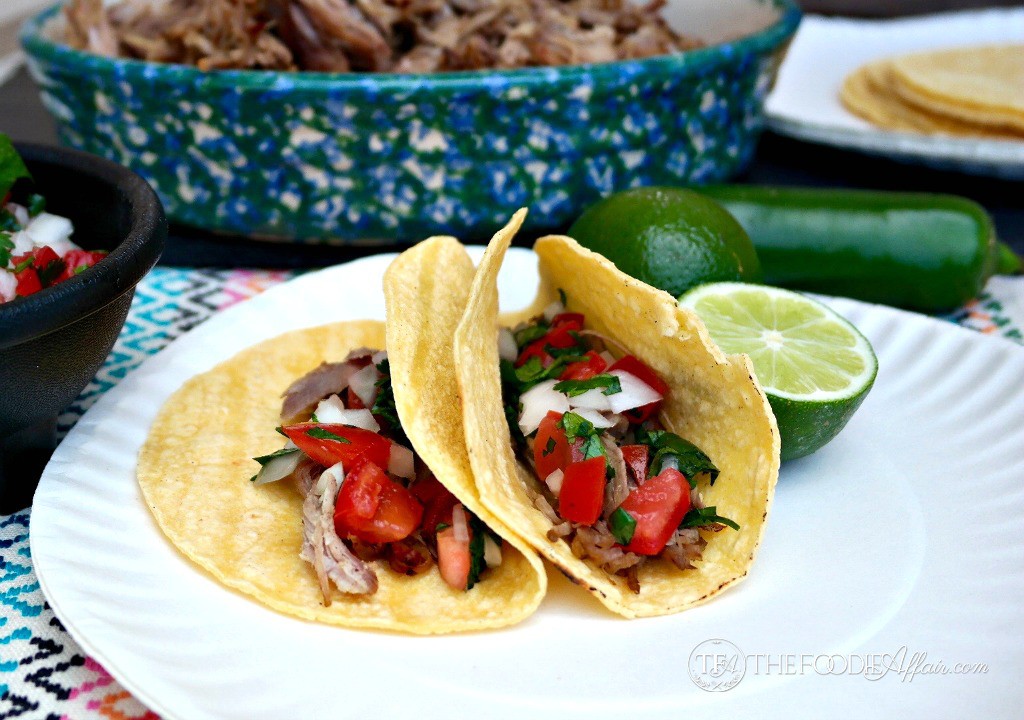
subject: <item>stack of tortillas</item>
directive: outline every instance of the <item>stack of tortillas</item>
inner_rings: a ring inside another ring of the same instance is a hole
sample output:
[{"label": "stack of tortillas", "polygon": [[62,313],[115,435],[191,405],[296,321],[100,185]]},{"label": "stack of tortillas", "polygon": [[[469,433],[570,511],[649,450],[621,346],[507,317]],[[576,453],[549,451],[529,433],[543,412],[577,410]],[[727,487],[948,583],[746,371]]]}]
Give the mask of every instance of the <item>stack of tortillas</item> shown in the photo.
[{"label": "stack of tortillas", "polygon": [[883,128],[903,131],[1024,140],[1024,45],[996,45],[950,49],[904,55],[873,62],[859,68],[845,79],[841,92],[842,103],[853,113]]}]

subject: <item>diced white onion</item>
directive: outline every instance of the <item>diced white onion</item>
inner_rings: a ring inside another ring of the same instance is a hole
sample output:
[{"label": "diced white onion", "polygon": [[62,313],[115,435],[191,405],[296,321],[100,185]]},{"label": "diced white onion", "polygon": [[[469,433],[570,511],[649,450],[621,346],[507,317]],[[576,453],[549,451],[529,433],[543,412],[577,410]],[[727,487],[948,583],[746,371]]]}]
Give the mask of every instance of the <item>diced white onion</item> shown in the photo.
[{"label": "diced white onion", "polygon": [[32,241],[36,248],[47,246],[51,247],[58,255],[63,255],[67,252],[78,247],[69,240],[73,230],[73,226],[70,220],[64,217],[47,213],[41,213],[30,221],[25,230],[31,237]]},{"label": "diced white onion", "polygon": [[543,312],[545,319],[549,322],[556,316],[565,312],[565,308],[560,301],[555,301],[548,305]]},{"label": "diced white onion", "polygon": [[394,475],[405,478],[412,478],[415,476],[414,455],[410,449],[396,443],[392,442],[391,447],[388,468],[388,472]]},{"label": "diced white onion", "polygon": [[342,464],[339,462],[326,469],[319,477],[315,486],[314,490],[319,497],[323,495],[332,479],[340,488],[345,476]]},{"label": "diced white onion", "polygon": [[12,214],[17,222],[21,227],[25,227],[30,221],[30,216],[27,208],[20,204],[11,202],[6,205],[5,209]]},{"label": "diced white onion", "polygon": [[371,356],[371,362],[375,365],[379,364],[388,358],[387,350],[382,350],[378,351]]},{"label": "diced white onion", "polygon": [[317,407],[315,413],[318,422],[326,424],[340,424],[360,428],[374,432],[380,432],[380,426],[369,410],[365,409],[346,409],[338,396],[334,395],[320,402]]},{"label": "diced white onion", "polygon": [[576,408],[572,411],[593,424],[595,428],[601,429],[613,427],[616,421],[608,418],[601,413],[591,409],[583,408]]},{"label": "diced white onion", "polygon": [[553,494],[557,497],[559,496],[564,477],[564,473],[562,469],[553,470],[544,481]]},{"label": "diced white onion", "polygon": [[520,399],[523,408],[518,422],[520,429],[524,435],[529,435],[535,431],[548,412],[553,411],[563,414],[569,410],[569,403],[566,395],[553,389],[557,380],[547,380],[538,384],[521,395]]},{"label": "diced white onion", "polygon": [[33,251],[35,247],[32,236],[27,232],[23,230],[12,234],[11,239],[14,244],[11,254],[12,257],[25,254]]},{"label": "diced white onion", "polygon": [[485,534],[484,539],[484,561],[488,568],[494,568],[500,566],[502,561],[502,552],[500,544],[496,542],[489,534]]},{"label": "diced white onion", "polygon": [[568,397],[569,405],[574,408],[586,408],[599,411],[609,411],[611,407],[609,396],[603,393],[603,388],[591,388],[583,393],[574,397]]},{"label": "diced white onion", "polygon": [[469,543],[469,533],[468,524],[464,508],[461,504],[456,504],[453,508],[452,515],[453,521],[452,523],[454,539],[461,543]]},{"label": "diced white onion", "polygon": [[662,395],[638,378],[630,373],[620,370],[614,370],[609,373],[619,378],[622,391],[608,396],[611,410],[616,413],[621,413],[628,410],[644,406],[662,400]]},{"label": "diced white onion", "polygon": [[350,377],[349,382],[349,387],[359,398],[367,408],[372,407],[375,401],[378,389],[375,385],[379,378],[380,374],[374,365],[370,364],[359,370]]},{"label": "diced white onion", "polygon": [[600,356],[607,364],[609,366],[613,365],[616,361],[616,359],[609,351],[605,350],[600,353]]},{"label": "diced white onion", "polygon": [[[253,483],[256,485],[260,485],[278,481],[292,474],[304,456],[301,452],[297,451],[286,455],[282,455],[271,459],[262,466]],[[294,449],[294,444],[289,443]]]},{"label": "diced white onion", "polygon": [[518,356],[518,347],[513,334],[509,329],[504,327],[499,329],[498,334],[498,344],[499,356],[502,360],[515,361]]},{"label": "diced white onion", "polygon": [[16,276],[12,273],[4,269],[0,269],[0,301],[6,302],[11,300],[16,296],[17,280]]}]

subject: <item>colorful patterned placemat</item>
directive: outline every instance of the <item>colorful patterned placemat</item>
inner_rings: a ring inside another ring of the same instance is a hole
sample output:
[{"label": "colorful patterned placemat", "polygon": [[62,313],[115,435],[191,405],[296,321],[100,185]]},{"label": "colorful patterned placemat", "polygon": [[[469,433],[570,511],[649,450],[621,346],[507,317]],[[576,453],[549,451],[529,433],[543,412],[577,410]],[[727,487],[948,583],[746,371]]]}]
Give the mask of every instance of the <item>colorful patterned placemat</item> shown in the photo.
[{"label": "colorful patterned placemat", "polygon": [[[28,538],[30,510],[0,517],[0,720],[87,720],[105,718],[112,720],[158,719],[122,687],[68,635],[47,604],[32,569]],[[157,268],[139,285],[126,325],[101,371],[58,422],[64,433],[97,399],[146,358],[215,313],[294,276],[291,272],[255,270],[216,271]],[[984,334],[999,335],[1024,345],[1024,278],[992,278],[984,295],[944,318]]]}]

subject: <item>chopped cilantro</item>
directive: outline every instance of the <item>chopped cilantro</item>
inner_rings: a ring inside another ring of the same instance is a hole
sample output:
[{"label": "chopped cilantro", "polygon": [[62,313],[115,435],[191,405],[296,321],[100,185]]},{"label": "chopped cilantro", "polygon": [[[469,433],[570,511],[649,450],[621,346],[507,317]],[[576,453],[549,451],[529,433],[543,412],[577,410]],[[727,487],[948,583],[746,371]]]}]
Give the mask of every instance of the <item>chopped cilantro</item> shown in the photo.
[{"label": "chopped cilantro", "polygon": [[78,275],[84,272],[88,269],[88,266],[84,265],[79,265],[74,268],[73,274],[74,272],[74,275]]},{"label": "chopped cilantro", "polygon": [[553,437],[549,437],[541,456],[546,457],[553,453],[556,447],[556,443]]},{"label": "chopped cilantro", "polygon": [[698,528],[706,525],[717,524],[727,525],[735,530],[739,530],[740,526],[731,519],[717,515],[715,506],[711,506],[701,509],[693,508],[687,512],[679,526],[680,529],[687,528]]},{"label": "chopped cilantro", "polygon": [[321,427],[313,427],[306,430],[305,434],[309,437],[319,439],[337,441],[346,444],[351,444],[348,439],[327,430]]},{"label": "chopped cilantro", "polygon": [[33,266],[35,260],[34,256],[29,256],[24,260],[14,266],[13,271],[16,273],[21,272],[30,267]]},{"label": "chopped cilantro", "polygon": [[635,518],[623,508],[619,507],[613,512],[609,518],[609,529],[618,542],[623,545],[627,545],[632,539],[636,528],[637,522]]},{"label": "chopped cilantro", "polygon": [[570,443],[574,441],[577,437],[584,437],[593,435],[595,431],[593,424],[589,421],[577,414],[572,412],[566,412],[558,422],[558,427],[565,430],[567,438]]},{"label": "chopped cilantro", "polygon": [[604,395],[611,395],[621,392],[621,385],[618,377],[610,374],[600,374],[588,379],[580,380],[566,380],[558,383],[553,387],[557,391],[565,393],[570,397],[576,397],[592,389],[601,388]]},{"label": "chopped cilantro", "polygon": [[14,243],[12,235],[10,232],[0,231],[0,269],[6,269],[6,267],[10,261],[11,255],[14,248]]},{"label": "chopped cilantro", "polygon": [[559,299],[563,307],[567,307],[567,297],[565,291],[560,288],[557,290],[559,297]]},{"label": "chopped cilantro", "polygon": [[265,465],[272,460],[278,457],[292,454],[301,451],[297,448],[282,448],[270,454],[252,458],[262,466]]},{"label": "chopped cilantro", "polygon": [[47,287],[54,283],[57,279],[64,271],[66,267],[65,261],[59,258],[54,260],[44,267],[39,268],[37,270],[40,282],[43,287]]},{"label": "chopped cilantro", "polygon": [[32,193],[27,199],[27,207],[30,217],[35,217],[45,211],[46,203],[45,198],[41,195],[37,193]]},{"label": "chopped cilantro", "polygon": [[315,412],[313,413],[312,413],[309,421],[315,423],[319,423],[319,421],[317,417]]},{"label": "chopped cilantro", "polygon": [[11,189],[18,180],[25,178],[31,178],[29,171],[7,135],[0,134],[0,198],[4,197]]},{"label": "chopped cilantro", "polygon": [[397,410],[394,392],[391,379],[389,359],[385,358],[375,366],[381,375],[375,384],[378,389],[378,393],[371,412],[378,420],[382,420],[390,436],[390,439],[399,444],[408,447],[412,446],[406,435],[401,423]]},{"label": "chopped cilantro", "polygon": [[692,488],[696,484],[695,477],[701,473],[706,472],[710,475],[710,484],[713,485],[719,474],[719,470],[705,453],[692,443],[671,432],[660,430],[647,431],[641,428],[637,434],[637,442],[648,445],[655,450],[648,469],[648,477],[654,477],[664,469],[665,461],[670,457],[674,458],[678,469],[688,480]]},{"label": "chopped cilantro", "polygon": [[439,533],[448,528],[452,526],[448,523],[440,522],[435,526],[435,532]]},{"label": "chopped cilantro", "polygon": [[20,230],[21,226],[14,214],[4,208],[0,208],[0,231],[13,232]]},{"label": "chopped cilantro", "polygon": [[287,437],[287,433],[285,433],[282,426],[275,427],[275,431],[284,436]]},{"label": "chopped cilantro", "polygon": [[485,526],[478,518],[467,510],[471,532],[470,545],[470,567],[467,579],[466,591],[470,589],[475,585],[486,566],[484,558],[485,546]]},{"label": "chopped cilantro", "polygon": [[543,323],[530,325],[515,332],[514,335],[517,345],[520,349],[546,335],[549,329],[547,325]]}]

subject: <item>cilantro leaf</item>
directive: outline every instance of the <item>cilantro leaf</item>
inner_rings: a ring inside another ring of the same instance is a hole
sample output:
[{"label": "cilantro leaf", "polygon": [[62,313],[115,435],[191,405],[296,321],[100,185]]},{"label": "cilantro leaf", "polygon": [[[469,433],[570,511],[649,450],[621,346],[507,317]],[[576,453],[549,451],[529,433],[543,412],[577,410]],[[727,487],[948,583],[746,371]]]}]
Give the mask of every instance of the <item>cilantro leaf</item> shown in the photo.
[{"label": "cilantro leaf", "polygon": [[275,458],[299,452],[301,451],[297,448],[282,448],[270,454],[252,458],[262,466],[266,464]]},{"label": "cilantro leaf", "polygon": [[471,532],[470,547],[470,568],[468,573],[466,590],[470,589],[475,585],[486,566],[484,558],[485,548],[485,526],[478,518],[467,510]]},{"label": "cilantro leaf", "polygon": [[541,456],[546,457],[553,453],[556,448],[556,443],[553,437],[549,437]]},{"label": "cilantro leaf", "polygon": [[636,528],[637,522],[635,518],[623,508],[619,507],[613,512],[609,518],[609,528],[612,534],[620,544],[627,545],[632,539]]},{"label": "cilantro leaf", "polygon": [[34,256],[30,256],[23,260],[19,263],[14,266],[13,272],[17,273],[22,271],[34,265],[35,260]]},{"label": "cilantro leaf", "polygon": [[515,332],[514,335],[517,345],[520,349],[546,335],[549,330],[549,326],[544,323],[537,323],[523,328]]},{"label": "cilantro leaf", "polygon": [[0,269],[6,269],[6,267],[10,261],[11,255],[14,249],[14,243],[12,235],[10,232],[0,231]]},{"label": "cilantro leaf", "polygon": [[32,193],[27,199],[27,207],[30,217],[35,217],[45,211],[46,203],[45,198],[41,195],[37,193]]},{"label": "cilantro leaf", "polygon": [[557,425],[566,432],[567,439],[571,443],[578,437],[584,437],[594,435],[595,429],[592,423],[579,415],[570,411],[563,414],[562,418],[558,421]]},{"label": "cilantro leaf", "polygon": [[0,134],[0,198],[4,197],[11,189],[18,180],[25,178],[31,179],[31,175],[12,143],[8,135]]},{"label": "cilantro leaf", "polygon": [[392,440],[397,443],[409,447],[413,446],[406,435],[401,423],[397,410],[394,392],[391,379],[389,359],[385,358],[375,366],[381,375],[375,385],[378,389],[377,397],[371,410],[372,414],[383,422]]},{"label": "cilantro leaf", "polygon": [[554,390],[565,393],[570,397],[576,397],[592,389],[601,388],[604,395],[611,395],[621,392],[621,384],[618,377],[610,374],[600,374],[588,379],[580,380],[565,380],[558,383],[554,386]]},{"label": "cilantro leaf", "polygon": [[38,268],[37,272],[39,277],[40,282],[43,287],[47,287],[54,283],[57,279],[64,271],[66,267],[66,262],[59,258],[52,261],[44,267]]},{"label": "cilantro leaf", "polygon": [[691,486],[695,486],[695,476],[706,471],[710,476],[710,484],[713,485],[719,474],[719,470],[705,453],[692,443],[671,432],[660,430],[649,431],[641,429],[637,434],[637,442],[648,445],[655,450],[649,466],[648,477],[654,477],[663,470],[667,459],[673,458],[677,468],[690,482]]},{"label": "cilantro leaf", "polygon": [[313,427],[306,430],[305,434],[309,437],[319,439],[337,441],[346,444],[351,444],[350,440],[327,430],[321,427]]},{"label": "cilantro leaf", "polygon": [[716,506],[709,506],[701,509],[693,508],[687,512],[679,526],[680,529],[689,528],[698,528],[706,525],[717,524],[727,525],[735,530],[739,530],[740,526],[731,519],[717,515]]}]

